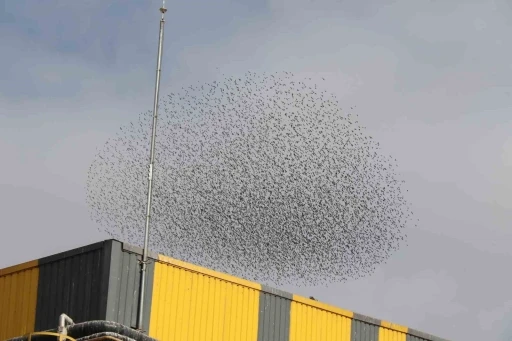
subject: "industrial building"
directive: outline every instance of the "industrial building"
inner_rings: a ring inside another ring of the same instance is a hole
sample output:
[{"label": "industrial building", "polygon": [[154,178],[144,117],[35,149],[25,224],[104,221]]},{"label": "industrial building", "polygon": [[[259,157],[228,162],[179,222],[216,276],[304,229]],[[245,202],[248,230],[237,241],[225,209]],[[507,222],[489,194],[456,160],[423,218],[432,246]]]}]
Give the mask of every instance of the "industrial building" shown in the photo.
[{"label": "industrial building", "polygon": [[71,326],[69,336],[77,340],[100,340],[83,334],[88,330],[96,332],[102,328],[117,331],[118,338],[105,336],[101,339],[142,341],[155,339],[163,341],[200,340],[226,341],[441,341],[445,340],[407,327],[369,317],[343,309],[256,283],[157,254],[149,253],[150,261],[148,268],[144,305],[143,328],[146,336],[131,329],[136,327],[139,295],[141,249],[116,240],[108,240],[0,270],[0,341],[11,339],[22,340],[38,339],[28,334],[38,331],[56,330],[58,317],[65,313],[77,327]]}]

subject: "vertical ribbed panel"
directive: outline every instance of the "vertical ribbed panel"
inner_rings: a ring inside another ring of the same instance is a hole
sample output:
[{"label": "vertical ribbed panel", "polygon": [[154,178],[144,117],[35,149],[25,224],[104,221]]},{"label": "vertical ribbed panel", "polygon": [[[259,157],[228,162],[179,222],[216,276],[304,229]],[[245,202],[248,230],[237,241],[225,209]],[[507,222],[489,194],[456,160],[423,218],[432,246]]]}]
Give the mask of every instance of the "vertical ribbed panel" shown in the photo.
[{"label": "vertical ribbed panel", "polygon": [[105,298],[108,287],[108,281],[104,277],[103,269],[106,262],[103,242],[48,257],[39,260],[39,277],[35,329],[38,331],[56,328],[59,314],[66,313],[76,322],[80,322],[101,319],[105,319]]},{"label": "vertical ribbed panel", "polygon": [[414,335],[407,334],[406,339],[406,341],[430,341],[429,339],[421,338],[417,336],[412,336]]},{"label": "vertical ribbed panel", "polygon": [[36,311],[37,293],[39,270],[37,267],[38,261],[33,261],[5,269],[0,271],[0,340],[4,340],[25,334],[34,331]]},{"label": "vertical ribbed panel", "polygon": [[294,300],[291,305],[290,341],[308,341],[312,340],[319,341],[350,341],[351,335],[351,331],[352,313],[338,309],[332,309],[326,305],[318,302],[302,298],[294,295]]},{"label": "vertical ribbed panel", "polygon": [[[111,245],[111,259],[109,275],[109,280],[108,298],[106,319],[112,321],[120,323],[133,328],[137,328],[138,301],[139,299],[140,274],[140,264],[141,256],[135,252],[135,248],[132,248],[134,252],[127,252],[122,249],[122,244],[117,241],[113,241]],[[149,326],[149,321],[152,297],[152,292],[154,268],[154,264],[152,260],[146,267],[146,292],[144,306],[143,329],[148,332]]]},{"label": "vertical ribbed panel", "polygon": [[257,341],[289,341],[290,316],[290,311],[292,295],[278,290],[263,286],[262,290],[259,297],[258,337]]},{"label": "vertical ribbed panel", "polygon": [[408,333],[406,337],[406,341],[447,341],[447,340],[430,334],[415,330],[416,329],[408,328]]},{"label": "vertical ribbed panel", "polygon": [[213,271],[203,271],[198,267],[186,266],[182,267],[167,263],[157,262],[155,266],[152,303],[149,335],[162,341],[200,340],[223,341],[257,341],[259,289],[254,283],[252,287],[224,279],[230,276],[216,276]]},{"label": "vertical ribbed panel", "polygon": [[364,321],[367,319],[356,319],[360,317],[355,314],[352,322],[352,326],[351,341],[379,341],[379,330],[380,320],[377,324],[369,323],[372,321]]},{"label": "vertical ribbed panel", "polygon": [[382,321],[379,330],[379,341],[406,341],[407,332],[408,328],[404,326],[397,325],[386,321]]},{"label": "vertical ribbed panel", "polygon": [[385,328],[381,327],[379,330],[379,341],[406,341],[406,334],[398,331]]},{"label": "vertical ribbed panel", "polygon": [[[352,341],[448,341],[438,337],[388,322],[379,320],[267,287],[235,277],[159,255],[149,255],[157,261],[148,263],[143,328],[160,341],[196,340],[283,341],[321,340]],[[59,314],[66,313],[77,322],[106,319],[135,327],[138,307],[138,294],[140,274],[139,262],[141,250],[114,240],[109,240],[52,256],[0,270],[0,340],[18,336],[31,332],[55,328]]]},{"label": "vertical ribbed panel", "polygon": [[446,341],[448,340],[439,337],[410,328],[408,328],[406,339],[406,341]]}]

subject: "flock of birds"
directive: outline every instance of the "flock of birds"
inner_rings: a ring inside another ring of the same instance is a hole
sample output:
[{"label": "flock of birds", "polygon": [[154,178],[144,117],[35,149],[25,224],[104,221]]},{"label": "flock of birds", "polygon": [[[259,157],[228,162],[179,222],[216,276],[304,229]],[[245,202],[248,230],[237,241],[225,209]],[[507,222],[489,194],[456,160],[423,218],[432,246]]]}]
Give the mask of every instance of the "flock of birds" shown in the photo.
[{"label": "flock of birds", "polygon": [[[228,77],[223,80],[184,88],[180,92],[171,94],[161,103],[157,129],[150,249],[179,259],[267,284],[313,285],[356,279],[369,274],[380,264],[384,263],[405,238],[405,230],[412,217],[410,207],[402,193],[402,183],[395,172],[396,160],[379,154],[379,144],[364,133],[355,116],[343,114],[335,95],[319,90],[316,84],[287,72],[269,74],[248,72],[242,77]],[[140,114],[139,120],[122,127],[118,135],[107,142],[91,164],[87,184],[87,199],[93,218],[113,237],[142,246],[144,231],[152,112]]]}]

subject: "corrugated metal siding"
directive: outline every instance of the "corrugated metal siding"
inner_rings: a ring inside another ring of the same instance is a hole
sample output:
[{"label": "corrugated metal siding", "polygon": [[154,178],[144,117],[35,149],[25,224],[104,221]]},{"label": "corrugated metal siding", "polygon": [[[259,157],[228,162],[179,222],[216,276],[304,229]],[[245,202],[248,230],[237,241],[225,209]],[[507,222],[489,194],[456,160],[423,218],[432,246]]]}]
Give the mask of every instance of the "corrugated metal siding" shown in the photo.
[{"label": "corrugated metal siding", "polygon": [[[235,340],[268,341],[280,340],[398,341],[448,341],[443,339],[405,327],[361,315],[234,277],[163,256],[149,253],[156,262],[148,264],[144,324],[143,328],[161,341],[190,340]],[[105,319],[135,327],[140,273],[138,260],[142,251],[113,239],[76,249],[39,260],[0,270],[0,340],[21,335],[33,331],[54,328],[61,313],[66,313],[78,322],[88,320]]]},{"label": "corrugated metal siding", "polygon": [[379,341],[379,332],[381,321],[376,319],[369,318],[360,314],[354,313],[354,318],[352,322],[352,326],[351,341]]},{"label": "corrugated metal siding", "polygon": [[37,292],[39,272],[37,260],[1,270],[0,271],[0,340],[3,340],[22,335],[34,331],[36,311]]},{"label": "corrugated metal siding", "polygon": [[224,341],[257,341],[258,321],[258,310],[259,290],[261,286],[226,275],[160,256],[160,262],[155,263],[152,308],[149,335],[162,341],[201,340]]},{"label": "corrugated metal siding", "polygon": [[263,286],[259,296],[258,338],[257,341],[289,341],[290,317],[290,311],[292,295],[269,287]]},{"label": "corrugated metal siding", "polygon": [[406,339],[408,328],[404,326],[397,325],[386,321],[382,321],[379,330],[379,341],[406,341]]},{"label": "corrugated metal siding", "polygon": [[406,339],[406,341],[430,341],[427,339],[421,338],[413,335],[407,334]]},{"label": "corrugated metal siding", "polygon": [[[139,250],[135,248],[128,250],[124,250],[121,242],[113,241],[110,248],[111,256],[110,268],[108,272],[108,295],[106,319],[112,321],[120,323],[133,328],[137,328],[138,301],[139,297],[140,275],[140,262],[141,258]],[[149,322],[151,307],[154,270],[154,263],[152,260],[146,267],[146,293],[144,305],[143,330],[149,331]]]},{"label": "corrugated metal siding", "polygon": [[420,331],[414,330],[416,329],[408,328],[408,333],[406,337],[406,341],[448,341],[446,340]]},{"label": "corrugated metal siding", "polygon": [[351,335],[351,325],[353,313],[348,311],[329,306],[319,302],[307,299],[294,295],[291,307],[290,341],[330,341],[334,340],[338,341],[350,341]]},{"label": "corrugated metal siding", "polygon": [[39,260],[39,279],[37,295],[37,303],[35,329],[39,331],[55,328],[58,317],[61,313],[65,313],[72,317],[75,322],[81,322],[105,318],[105,310],[108,281],[104,279],[104,268],[109,261],[104,248],[104,241],[81,248],[44,258]]},{"label": "corrugated metal siding", "polygon": [[[61,313],[66,313],[77,322],[100,319],[105,319],[136,328],[136,320],[138,309],[138,296],[140,280],[140,267],[139,262],[141,250],[128,246],[125,251],[121,242],[114,240],[101,242],[61,253],[32,262],[33,271],[36,275],[32,283],[17,276],[4,276],[7,272],[11,273],[15,267],[0,270],[0,286],[0,318],[6,313],[7,318],[0,319],[0,338],[8,330],[15,330],[10,336],[17,336],[30,331],[39,331],[54,328]],[[152,298],[153,274],[154,264],[150,263],[147,267],[147,277],[144,324],[145,330],[149,330],[149,321]],[[14,312],[23,314],[32,311],[32,319],[15,318],[15,322],[10,321]],[[19,298],[11,293],[11,284],[14,280],[16,289],[24,288],[19,293]],[[28,329],[15,329],[21,325],[31,327]],[[34,286],[34,290],[25,287],[30,283]],[[24,301],[32,298],[32,306]],[[8,308],[11,303],[15,305],[15,310]],[[23,280],[24,287],[15,284]],[[16,267],[26,266],[22,264]]]}]

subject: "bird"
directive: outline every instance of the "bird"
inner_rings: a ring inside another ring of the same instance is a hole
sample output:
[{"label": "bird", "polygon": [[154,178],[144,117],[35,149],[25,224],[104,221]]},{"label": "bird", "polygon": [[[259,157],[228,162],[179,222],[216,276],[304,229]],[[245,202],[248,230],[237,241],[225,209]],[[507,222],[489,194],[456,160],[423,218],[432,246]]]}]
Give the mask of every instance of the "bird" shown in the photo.
[{"label": "bird", "polygon": [[[303,286],[343,282],[369,276],[406,242],[407,228],[413,220],[411,206],[404,195],[408,188],[397,171],[398,159],[383,153],[378,141],[367,134],[355,115],[345,113],[336,94],[321,90],[312,80],[290,72],[250,72],[222,77],[210,83],[183,84],[182,89],[161,98],[156,141],[150,243],[150,249],[175,258],[248,279],[278,286],[288,284]],[[142,245],[145,218],[152,111],[141,112],[136,120],[125,124],[100,148],[90,164],[86,185],[86,199],[91,217],[101,231],[136,245]]]}]

